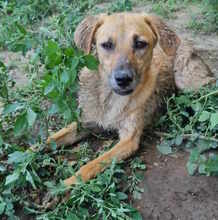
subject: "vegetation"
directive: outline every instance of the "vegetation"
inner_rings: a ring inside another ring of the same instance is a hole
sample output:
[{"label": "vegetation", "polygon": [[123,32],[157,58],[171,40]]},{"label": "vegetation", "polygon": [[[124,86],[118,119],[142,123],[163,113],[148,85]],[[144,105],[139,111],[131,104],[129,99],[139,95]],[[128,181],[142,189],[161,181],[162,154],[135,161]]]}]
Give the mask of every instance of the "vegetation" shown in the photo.
[{"label": "vegetation", "polygon": [[[24,55],[29,53],[31,58],[27,66],[27,72],[30,82],[22,88],[16,87],[16,82],[10,77],[11,66],[6,66],[1,60],[0,65],[0,95],[1,99],[0,138],[0,214],[1,218],[18,219],[17,212],[21,206],[25,213],[38,219],[141,219],[140,213],[126,202],[129,202],[128,193],[132,192],[134,196],[139,197],[141,190],[137,185],[141,178],[137,171],[145,168],[141,160],[135,159],[129,165],[131,171],[128,178],[124,175],[123,164],[118,164],[114,161],[110,168],[93,180],[86,184],[82,183],[72,188],[68,199],[61,202],[51,210],[44,207],[49,207],[49,197],[65,197],[65,189],[60,181],[73,174],[75,170],[101,152],[92,152],[88,142],[82,143],[79,151],[63,149],[57,150],[54,143],[52,152],[44,153],[46,139],[50,130],[57,130],[68,123],[79,119],[80,112],[77,106],[75,96],[77,89],[77,73],[84,65],[90,69],[97,69],[98,61],[92,55],[85,55],[74,47],[72,40],[74,30],[79,21],[89,12],[98,14],[101,10],[95,6],[98,1],[81,1],[78,5],[76,1],[69,2],[52,0],[44,1],[39,0],[33,1],[1,1],[0,6],[0,50],[8,50],[16,53],[20,52]],[[116,1],[109,6],[111,12],[131,9],[131,1]],[[69,153],[77,158],[70,165],[67,159]],[[123,181],[127,183],[125,188],[121,186]]]},{"label": "vegetation", "polygon": [[202,2],[202,6],[200,12],[201,13],[196,13],[192,15],[192,18],[188,26],[189,27],[197,31],[210,32],[218,32],[218,1],[216,0],[203,0]]},{"label": "vegetation", "polygon": [[[160,119],[159,125],[164,124],[163,130],[167,131],[167,133],[161,133],[165,136],[165,140],[157,148],[164,154],[170,154],[181,149],[181,148],[190,152],[190,156],[187,165],[188,172],[192,175],[197,171],[201,174],[210,175],[218,174],[218,155],[214,151],[210,151],[218,148],[218,141],[217,137],[218,125],[218,84],[213,87],[203,88],[196,92],[190,92],[182,93],[176,96],[172,96],[167,102],[167,114]],[[204,153],[209,151],[209,154]]]},{"label": "vegetation", "polygon": [[172,18],[175,16],[175,12],[176,12],[182,9],[189,8],[190,5],[195,5],[199,8],[196,12],[192,12],[190,8],[190,10],[191,18],[189,19],[187,27],[196,31],[201,31],[206,33],[213,32],[218,32],[218,1],[216,0],[187,0],[183,1],[179,0],[170,0],[162,1],[164,0],[160,0],[156,1],[152,1],[152,11],[161,16],[165,18]]},{"label": "vegetation", "polygon": [[[140,213],[131,206],[131,198],[140,199],[140,195],[143,190],[137,186],[142,178],[141,172],[147,168],[138,157],[119,164],[114,161],[111,166],[96,178],[85,184],[81,183],[71,188],[69,197],[64,200],[66,190],[60,181],[71,175],[82,165],[107,149],[113,146],[115,140],[106,143],[104,147],[95,152],[91,150],[89,141],[82,142],[76,149],[57,149],[53,143],[51,152],[45,152],[45,141],[49,133],[57,130],[72,121],[79,121],[80,111],[77,107],[75,95],[78,88],[77,81],[78,71],[85,66],[91,69],[97,69],[98,62],[93,56],[84,54],[76,49],[72,41],[75,28],[82,18],[88,14],[95,14],[105,11],[105,7],[99,7],[100,0],[83,1],[31,0],[1,0],[0,5],[0,51],[9,51],[23,56],[28,55],[29,59],[24,71],[29,80],[28,84],[18,88],[11,74],[15,64],[9,65],[0,60],[0,210],[0,219],[19,219],[19,209],[24,210],[25,214],[37,219],[142,219]],[[206,150],[217,148],[217,105],[217,87],[203,89],[196,93],[186,93],[171,97],[168,101],[168,112],[161,120],[159,126],[169,121],[168,126],[163,128],[168,131],[163,134],[166,138],[164,142],[159,145],[159,150],[164,154],[173,152],[185,146],[191,153],[188,168],[191,175],[198,169],[200,173],[209,175],[217,173],[218,161],[216,154],[201,154]],[[178,4],[179,0],[170,0],[153,3],[153,9],[160,14],[168,16],[173,12],[179,9]],[[132,2],[128,0],[117,0],[107,4],[107,12],[132,10]],[[52,195],[53,200],[58,197],[62,199],[57,205],[52,205],[49,199]],[[215,13],[217,22],[217,9],[212,7],[211,12]],[[202,18],[205,23],[208,16]],[[210,2],[205,2],[209,8]],[[124,170],[124,166],[130,168]]]},{"label": "vegetation", "polygon": [[152,11],[161,16],[166,18],[170,18],[174,16],[174,12],[175,12],[184,8],[187,2],[188,1],[174,0],[168,0],[166,1],[152,1]]}]

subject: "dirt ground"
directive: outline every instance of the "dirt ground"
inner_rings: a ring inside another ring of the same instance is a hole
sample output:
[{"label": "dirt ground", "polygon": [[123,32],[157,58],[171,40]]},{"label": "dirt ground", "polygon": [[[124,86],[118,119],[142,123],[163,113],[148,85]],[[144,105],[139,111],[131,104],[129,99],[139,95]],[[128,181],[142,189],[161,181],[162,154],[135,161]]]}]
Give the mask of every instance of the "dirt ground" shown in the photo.
[{"label": "dirt ground", "polygon": [[[198,176],[189,176],[186,169],[187,153],[180,152],[173,156],[161,156],[157,150],[155,144],[142,144],[142,148],[141,158],[142,156],[148,168],[144,175],[144,180],[141,184],[141,187],[145,189],[142,195],[142,199],[134,201],[133,205],[141,212],[144,220],[218,220],[218,178],[214,177]],[[213,34],[207,35],[194,32],[185,28],[186,27],[191,10],[198,10],[195,8],[189,8],[177,12],[175,18],[166,21],[178,34],[180,37],[188,39],[192,41],[196,49],[210,67],[213,73],[218,77],[218,35]],[[7,63],[9,62],[13,64],[11,68],[11,75],[16,81],[18,86],[28,83],[28,79],[24,74],[24,69],[20,67],[23,61],[7,52],[1,52],[0,57]],[[141,12],[149,12],[151,7],[147,6],[142,7],[140,6],[134,9],[134,11]],[[16,66],[18,66],[15,72]],[[18,62],[13,62],[13,60]]]},{"label": "dirt ground", "polygon": [[189,175],[186,169],[186,163],[188,158],[188,154],[183,152],[178,153],[172,156],[165,156],[161,155],[156,148],[155,144],[142,146],[142,151],[147,150],[141,154],[148,168],[144,175],[144,179],[139,186],[144,189],[141,200],[134,200],[133,206],[139,210],[142,215],[144,220],[218,220],[218,177],[194,176],[189,176]]}]

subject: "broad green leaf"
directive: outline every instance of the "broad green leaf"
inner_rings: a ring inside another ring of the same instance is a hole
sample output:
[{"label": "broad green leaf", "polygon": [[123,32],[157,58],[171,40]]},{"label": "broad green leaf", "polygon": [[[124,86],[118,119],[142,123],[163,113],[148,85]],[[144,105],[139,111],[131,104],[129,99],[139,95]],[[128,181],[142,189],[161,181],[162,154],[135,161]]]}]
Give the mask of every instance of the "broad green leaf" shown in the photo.
[{"label": "broad green leaf", "polygon": [[101,188],[96,185],[93,185],[91,188],[93,192],[100,192],[101,190]]},{"label": "broad green leaf", "polygon": [[0,60],[0,68],[2,68],[5,72],[6,68],[6,67],[4,63]]},{"label": "broad green leaf", "polygon": [[183,136],[179,135],[178,134],[175,140],[175,144],[176,146],[180,146],[182,144],[183,140]]},{"label": "broad green leaf", "polygon": [[45,46],[44,52],[46,56],[46,65],[49,67],[47,68],[52,68],[61,63],[62,61],[62,53],[60,48],[56,42],[51,40],[49,40],[46,47]]},{"label": "broad green leaf", "polygon": [[193,163],[197,162],[199,158],[200,154],[198,147],[197,147],[193,149],[192,149],[190,154],[189,161]]},{"label": "broad green leaf", "polygon": [[5,185],[8,185],[18,180],[19,178],[19,174],[16,170],[13,174],[7,176],[6,179]]},{"label": "broad green leaf", "polygon": [[0,165],[0,173],[2,173],[6,171],[6,168],[2,165]]},{"label": "broad green leaf", "polygon": [[202,113],[201,113],[199,118],[198,121],[203,122],[209,120],[210,116],[211,113],[207,111],[202,111]]},{"label": "broad green leaf", "polygon": [[212,129],[216,127],[217,124],[218,126],[218,112],[214,113],[211,114],[210,123],[210,128]]},{"label": "broad green leaf", "polygon": [[71,67],[71,69],[76,69],[79,63],[79,58],[78,57],[74,57],[72,60]]},{"label": "broad green leaf", "polygon": [[2,137],[0,133],[0,148],[2,146],[4,142]]},{"label": "broad green leaf", "polygon": [[29,126],[32,127],[35,122],[36,118],[37,118],[37,114],[30,108],[28,108],[27,113],[27,118]]},{"label": "broad green leaf", "polygon": [[60,109],[57,104],[52,104],[48,111],[48,115],[49,113],[51,115],[56,113],[59,112]]},{"label": "broad green leaf", "polygon": [[66,70],[62,72],[60,77],[61,81],[61,82],[66,83],[69,81],[69,75],[68,70],[67,72]]},{"label": "broad green leaf", "polygon": [[76,214],[70,213],[69,213],[66,219],[67,220],[79,220],[81,219],[76,216]]},{"label": "broad green leaf", "polygon": [[15,123],[14,130],[15,136],[18,136],[22,134],[27,128],[28,127],[27,114],[26,113],[19,116],[18,117]]},{"label": "broad green leaf", "polygon": [[27,156],[28,155],[24,152],[20,151],[16,151],[8,155],[8,163],[10,164],[23,163],[25,160]]},{"label": "broad green leaf", "polygon": [[22,34],[26,35],[27,33],[27,32],[23,25],[20,24],[16,22],[15,24],[16,26]]},{"label": "broad green leaf", "polygon": [[196,102],[198,103],[195,103],[191,105],[192,109],[196,112],[199,112],[201,110],[202,106],[200,102]]},{"label": "broad green leaf", "polygon": [[44,91],[44,95],[47,95],[52,92],[55,88],[54,83],[53,82],[49,83],[45,88]]},{"label": "broad green leaf", "polygon": [[133,213],[132,218],[134,220],[143,220],[143,219],[141,215],[138,211],[137,211]]},{"label": "broad green leaf", "polygon": [[0,214],[1,216],[4,212],[6,205],[7,204],[3,201],[0,201]]},{"label": "broad green leaf", "polygon": [[206,174],[206,165],[204,164],[200,164],[198,168],[199,175],[200,174]]},{"label": "broad green leaf", "polygon": [[77,77],[77,70],[75,69],[71,69],[69,72],[70,76],[70,81],[72,85],[75,81]]},{"label": "broad green leaf", "polygon": [[196,153],[195,150],[192,150],[191,154],[195,153],[196,154],[196,158],[198,159],[201,153],[205,152],[205,151],[210,149],[210,147],[211,149],[213,145],[210,141],[206,140],[199,139],[199,141],[198,139],[196,143],[197,149]]},{"label": "broad green leaf", "polygon": [[214,154],[211,154],[209,157],[208,161],[205,163],[205,171],[209,173],[209,174],[213,173],[217,173],[218,171],[218,155]]},{"label": "broad green leaf", "polygon": [[70,47],[69,47],[67,48],[66,48],[63,50],[64,54],[68,57],[73,57],[74,53],[74,48]]},{"label": "broad green leaf", "polygon": [[183,95],[182,95],[178,97],[176,97],[176,102],[179,104],[189,105],[190,104],[190,100],[187,96]]},{"label": "broad green leaf", "polygon": [[36,182],[41,183],[42,182],[40,178],[34,169],[32,169],[32,174],[33,178]]},{"label": "broad green leaf", "polygon": [[2,98],[7,98],[8,96],[8,89],[6,84],[4,84],[0,89],[0,96],[4,97]]},{"label": "broad green leaf", "polygon": [[128,198],[127,194],[126,194],[122,192],[120,192],[116,193],[116,194],[119,200],[126,200]]},{"label": "broad green leaf", "polygon": [[18,110],[22,109],[24,106],[23,104],[19,103],[12,103],[14,104],[9,104],[4,107],[3,115],[4,113],[4,115],[15,112]]},{"label": "broad green leaf", "polygon": [[159,145],[157,145],[157,148],[162,154],[167,155],[172,153],[173,151],[172,152],[172,147],[170,146],[168,142],[164,142]]},{"label": "broad green leaf", "polygon": [[189,175],[194,175],[195,172],[198,166],[196,163],[191,163],[193,162],[188,161],[186,165]]},{"label": "broad green leaf", "polygon": [[85,64],[87,67],[88,68],[91,70],[97,70],[98,69],[98,65],[99,63],[97,59],[92,55],[89,54],[89,55],[84,56]]},{"label": "broad green leaf", "polygon": [[26,181],[30,182],[33,188],[36,189],[36,185],[35,184],[32,176],[28,170],[26,172]]},{"label": "broad green leaf", "polygon": [[67,105],[67,107],[63,113],[64,120],[65,118],[68,122],[72,117],[72,113],[71,110]]}]

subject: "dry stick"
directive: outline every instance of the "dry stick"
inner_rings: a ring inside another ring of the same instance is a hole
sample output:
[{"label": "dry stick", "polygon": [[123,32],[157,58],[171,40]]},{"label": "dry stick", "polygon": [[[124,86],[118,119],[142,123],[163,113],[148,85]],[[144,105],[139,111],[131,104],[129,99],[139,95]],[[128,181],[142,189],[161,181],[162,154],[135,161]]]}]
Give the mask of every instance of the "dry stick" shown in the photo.
[{"label": "dry stick", "polygon": [[[184,134],[180,136],[182,136],[182,137],[187,139],[192,137],[196,137],[200,139],[205,140],[216,142],[218,143],[218,139],[211,137],[207,137],[202,135],[192,134]],[[157,131],[154,133],[160,137],[164,137],[162,136],[166,137],[169,137],[170,135],[169,133],[163,132],[157,132]]]}]

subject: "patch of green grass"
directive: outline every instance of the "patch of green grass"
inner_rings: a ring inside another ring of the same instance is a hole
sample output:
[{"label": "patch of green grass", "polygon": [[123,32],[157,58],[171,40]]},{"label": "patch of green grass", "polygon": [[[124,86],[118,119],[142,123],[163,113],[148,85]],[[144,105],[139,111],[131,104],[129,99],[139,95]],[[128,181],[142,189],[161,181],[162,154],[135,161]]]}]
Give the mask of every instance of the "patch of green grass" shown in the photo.
[{"label": "patch of green grass", "polygon": [[[120,165],[116,164],[114,160],[111,167],[98,176],[94,179],[85,184],[81,182],[77,185],[72,187],[70,190],[70,199],[66,201],[59,203],[57,207],[53,211],[48,211],[40,215],[39,215],[37,219],[48,219],[52,218],[56,219],[78,219],[82,218],[83,219],[142,219],[142,218],[138,211],[126,203],[128,199],[127,193],[122,191],[122,182],[125,177],[125,172],[122,168],[122,164]],[[52,183],[45,183],[48,185],[53,196],[62,194],[64,190],[61,184],[58,187],[53,185]],[[28,210],[33,213],[36,212],[32,209]]]},{"label": "patch of green grass", "polygon": [[187,1],[175,0],[170,0],[162,1],[164,0],[160,0],[158,1],[152,1],[152,12],[156,13],[156,14],[161,16],[165,18],[171,18],[175,16],[174,12],[175,12],[185,7]]},{"label": "patch of green grass", "polygon": [[112,13],[113,12],[129,11],[133,10],[132,9],[132,1],[130,0],[117,0],[113,2],[112,3],[110,6],[108,11]]},{"label": "patch of green grass", "polygon": [[[170,154],[179,149],[184,149],[190,152],[190,156],[187,165],[188,172],[192,175],[197,171],[201,174],[211,175],[218,174],[218,154],[213,151],[218,149],[218,139],[217,135],[218,131],[218,86],[216,86],[203,88],[195,92],[182,93],[176,96],[172,96],[167,102],[167,115],[163,116],[160,121],[160,124],[164,124],[163,129],[168,132],[161,134],[165,136],[165,140],[158,146],[159,151],[164,154]],[[207,152],[212,152],[208,154]]]},{"label": "patch of green grass", "polygon": [[218,1],[216,0],[205,0],[200,2],[200,12],[193,14],[191,19],[188,25],[188,27],[196,31],[202,31],[207,33],[214,32],[218,32]]}]

